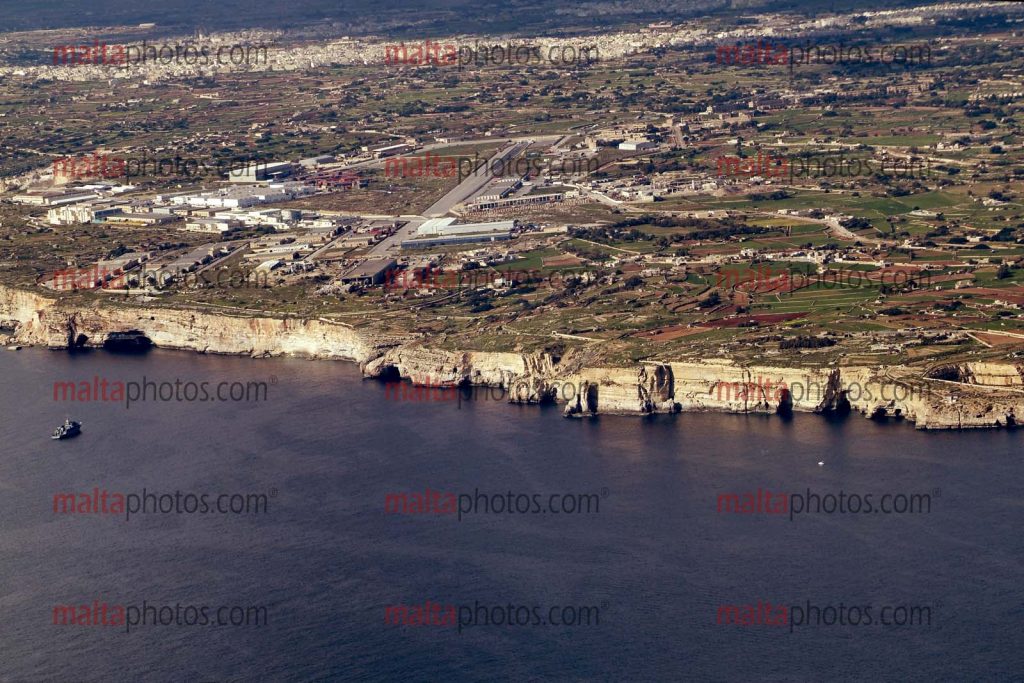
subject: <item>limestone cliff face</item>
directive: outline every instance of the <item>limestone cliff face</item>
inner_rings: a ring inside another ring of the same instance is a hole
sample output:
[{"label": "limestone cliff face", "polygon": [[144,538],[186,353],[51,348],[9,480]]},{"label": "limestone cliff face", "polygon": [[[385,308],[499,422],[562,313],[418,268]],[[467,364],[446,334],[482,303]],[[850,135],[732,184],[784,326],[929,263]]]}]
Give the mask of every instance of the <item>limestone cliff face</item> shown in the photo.
[{"label": "limestone cliff face", "polygon": [[669,366],[658,364],[643,364],[637,367],[603,368],[587,368],[567,378],[565,392],[567,400],[566,414],[571,416],[601,413],[626,414],[647,414],[661,412],[677,412],[680,406],[673,400],[673,376]]},{"label": "limestone cliff face", "polygon": [[0,318],[18,323],[15,339],[21,343],[61,348],[76,346],[100,346],[113,332],[140,331],[159,347],[215,353],[256,355],[290,355],[349,360],[361,360],[374,352],[374,347],[349,327],[324,321],[242,316],[123,304],[98,303],[90,306],[70,308],[61,301],[15,290],[0,288]]},{"label": "limestone cliff face", "polygon": [[1010,364],[987,362],[968,362],[959,364],[941,365],[933,369],[929,375],[935,378],[956,381],[963,383],[990,386],[1017,387],[1024,387],[1024,367]]},{"label": "limestone cliff face", "polygon": [[733,412],[784,412],[788,410],[817,412],[854,410],[867,417],[895,417],[909,420],[922,429],[990,427],[1017,424],[1024,408],[1024,392],[1008,391],[1004,387],[1019,386],[1023,368],[1007,364],[973,363],[962,373],[971,379],[970,383],[926,379],[905,369],[850,366],[822,369],[796,369],[762,366],[738,366],[727,363],[703,364],[671,363],[676,390],[675,397],[683,410],[723,410]]},{"label": "limestone cliff face", "polygon": [[522,354],[465,352],[431,349],[423,346],[410,344],[394,348],[364,364],[363,371],[369,376],[384,376],[390,372],[409,379],[415,384],[431,385],[438,384],[471,384],[501,386],[511,377],[543,373],[545,369],[528,367],[527,360]]},{"label": "limestone cliff face", "polygon": [[[855,411],[867,417],[893,417],[910,420],[919,428],[936,429],[1005,426],[1015,424],[1024,412],[1024,394],[986,386],[926,380],[910,373],[890,374],[889,370],[855,366],[813,369],[769,366],[741,366],[725,361],[713,363],[643,363],[634,367],[611,367],[579,368],[564,359],[557,363],[548,355],[440,351],[406,344],[389,350],[363,366],[367,376],[399,376],[420,384],[475,384],[505,387],[511,401],[553,400],[565,404],[566,416],[602,414],[645,414],[681,411],[720,411],[744,413]],[[1016,372],[1013,366],[987,368],[991,377],[1007,377]]]},{"label": "limestone cliff face", "polygon": [[1015,424],[1024,413],[1024,366],[986,362],[938,367],[925,378],[905,368],[838,367],[807,369],[767,366],[741,366],[727,360],[700,362],[643,363],[626,367],[590,367],[586,353],[572,350],[557,358],[545,353],[509,353],[441,350],[418,341],[384,338],[331,321],[233,315],[102,301],[83,306],[21,290],[0,287],[0,322],[17,327],[12,342],[60,348],[101,345],[111,333],[139,331],[159,347],[217,353],[264,356],[285,355],[356,361],[368,377],[404,378],[421,385],[481,385],[504,388],[509,400],[524,402],[554,401],[565,404],[565,415],[638,414],[703,410],[767,413],[797,411],[812,412],[854,410],[866,416],[901,417],[927,429],[985,427]]},{"label": "limestone cliff face", "polygon": [[39,311],[46,310],[54,305],[55,301],[33,293],[22,290],[0,286],[0,321],[13,324],[24,323],[30,320]]},{"label": "limestone cliff face", "polygon": [[927,374],[928,389],[919,398],[920,412],[916,419],[917,426],[923,428],[963,428],[1020,424],[1024,409],[1024,365],[1011,363],[981,362],[968,362],[934,367]]},{"label": "limestone cliff face", "polygon": [[733,412],[776,412],[780,406],[794,410],[814,411],[830,407],[836,398],[835,373],[827,370],[805,371],[798,369],[763,366],[739,366],[730,362],[710,363],[670,363],[675,383],[675,398],[681,405],[683,410],[723,410]]}]

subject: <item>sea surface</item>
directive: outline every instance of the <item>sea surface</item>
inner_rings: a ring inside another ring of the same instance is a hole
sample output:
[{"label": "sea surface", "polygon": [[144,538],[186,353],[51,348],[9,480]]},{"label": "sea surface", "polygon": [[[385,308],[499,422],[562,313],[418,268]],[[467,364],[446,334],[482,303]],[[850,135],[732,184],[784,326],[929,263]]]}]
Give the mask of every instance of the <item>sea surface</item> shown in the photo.
[{"label": "sea surface", "polygon": [[[792,418],[716,414],[564,419],[558,406],[515,406],[493,400],[396,401],[381,382],[362,380],[355,366],[339,362],[211,356],[157,350],[140,356],[24,350],[0,353],[0,681],[243,681],[366,680],[438,681],[545,680],[629,681],[1020,680],[1024,674],[1024,430],[923,433],[904,423],[798,414]],[[54,513],[54,493],[107,492],[264,493],[269,506],[260,515],[140,513],[127,522],[121,515]],[[916,514],[720,514],[718,495],[760,490],[776,492],[929,494],[931,512]],[[397,514],[385,512],[386,494],[429,490],[448,493],[596,494],[600,509],[587,514]],[[267,382],[265,401],[142,401],[132,404],[54,400],[54,382],[91,381]],[[94,604],[265,608],[266,623],[245,625],[138,625],[127,634],[122,626],[53,624],[54,606]],[[844,609],[910,606],[930,608],[930,622],[898,626],[834,624],[782,625],[718,623],[720,607],[758,604]],[[385,623],[388,605],[525,606],[543,616],[564,606],[597,608],[589,625],[422,625]],[[49,434],[67,416],[84,422],[79,438],[54,442]]]}]

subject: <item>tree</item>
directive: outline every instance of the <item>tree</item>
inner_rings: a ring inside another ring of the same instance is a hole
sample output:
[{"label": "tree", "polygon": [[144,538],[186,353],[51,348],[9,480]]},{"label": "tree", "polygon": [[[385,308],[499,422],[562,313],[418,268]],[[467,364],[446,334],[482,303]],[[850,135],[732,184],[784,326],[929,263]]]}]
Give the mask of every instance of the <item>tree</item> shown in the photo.
[{"label": "tree", "polygon": [[721,302],[721,298],[718,292],[714,291],[701,302],[698,304],[698,308],[704,309],[713,307],[717,306]]}]

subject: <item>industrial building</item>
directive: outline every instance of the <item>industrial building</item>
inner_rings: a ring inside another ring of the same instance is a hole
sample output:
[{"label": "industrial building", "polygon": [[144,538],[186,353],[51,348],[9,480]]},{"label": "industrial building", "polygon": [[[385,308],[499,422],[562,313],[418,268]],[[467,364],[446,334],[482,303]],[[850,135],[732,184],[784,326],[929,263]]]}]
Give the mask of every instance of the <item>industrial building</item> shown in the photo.
[{"label": "industrial building", "polygon": [[192,272],[199,268],[227,255],[237,247],[229,242],[202,245],[160,266],[159,270],[166,270],[176,274]]},{"label": "industrial building", "polygon": [[375,149],[365,150],[370,152],[374,158],[378,159],[388,157],[407,152],[412,151],[413,147],[408,144],[402,143],[400,144],[396,144],[374,148]]},{"label": "industrial building", "polygon": [[272,259],[264,261],[254,268],[254,271],[258,273],[268,273],[278,268],[283,265],[283,261],[276,259]]},{"label": "industrial building", "polygon": [[299,160],[299,165],[304,168],[314,168],[321,165],[330,164],[335,162],[335,156],[328,154]]},{"label": "industrial building", "polygon": [[52,208],[47,211],[47,222],[52,225],[70,225],[92,223],[99,223],[109,216],[121,213],[126,203],[121,201],[121,205],[95,205],[90,203],[66,204]]},{"label": "industrial building", "polygon": [[394,259],[382,258],[366,259],[341,276],[342,283],[349,284],[374,285],[383,283],[389,272],[396,268],[397,263]]},{"label": "industrial building", "polygon": [[144,252],[129,252],[119,256],[98,260],[97,267],[101,272],[120,273],[128,271],[147,261],[150,255]]},{"label": "industrial building", "polygon": [[298,182],[285,182],[263,186],[251,185],[223,188],[215,191],[169,196],[171,204],[199,208],[238,209],[268,203],[286,201],[301,196],[311,194],[315,191],[311,186]]},{"label": "industrial building", "polygon": [[98,194],[90,190],[79,189],[71,190],[30,191],[13,196],[12,200],[17,203],[40,206],[57,206],[63,204],[75,203],[98,198]]},{"label": "industrial building", "polygon": [[225,234],[239,228],[241,225],[240,221],[220,218],[193,218],[186,221],[184,230],[188,232],[193,232],[217,234]]},{"label": "industrial building", "polygon": [[267,163],[263,162],[249,162],[242,168],[229,170],[228,180],[233,183],[279,182],[291,177],[295,171],[294,165],[288,162]]},{"label": "industrial building", "polygon": [[274,258],[278,258],[282,260],[294,260],[305,257],[314,252],[318,245],[308,241],[300,242],[290,240],[279,243],[254,243],[251,247],[251,251],[243,257],[248,260]]},{"label": "industrial building", "polygon": [[426,221],[417,228],[416,235],[413,239],[403,241],[400,246],[404,249],[428,248],[441,245],[510,240],[512,231],[516,228],[516,221],[512,220],[483,223],[455,224],[455,218],[434,218]]},{"label": "industrial building", "polygon": [[362,178],[358,172],[349,170],[318,169],[314,174],[307,176],[307,181],[312,182],[318,190],[324,191],[343,190],[349,190],[367,187],[370,182],[366,179]]},{"label": "industrial building", "polygon": [[470,201],[473,203],[484,201],[492,201],[506,198],[523,187],[522,179],[518,178],[501,178],[492,181],[475,197]]},{"label": "industrial building", "polygon": [[443,246],[484,242],[507,241],[511,239],[511,233],[494,232],[480,234],[437,236],[401,241],[401,249],[419,249]]},{"label": "industrial building", "polygon": [[467,204],[466,208],[472,211],[480,211],[515,207],[527,205],[562,202],[567,194],[563,192],[551,192],[549,193],[528,194],[502,198],[486,198],[482,196]]},{"label": "industrial building", "polygon": [[151,226],[176,220],[176,216],[157,213],[115,213],[105,217],[105,223],[144,226]]},{"label": "industrial building", "polygon": [[482,223],[455,224],[455,218],[431,218],[418,227],[416,231],[416,236],[451,236],[473,234],[486,234],[500,232],[511,232],[516,226],[516,221],[512,220]]},{"label": "industrial building", "polygon": [[618,149],[626,151],[647,151],[657,149],[658,144],[654,142],[646,140],[628,140],[622,142],[618,145]]},{"label": "industrial building", "polygon": [[267,226],[272,227],[276,230],[288,230],[293,224],[301,218],[301,211],[290,209],[254,209],[250,210],[229,210],[216,212],[213,217],[220,219],[237,221],[241,224],[248,226]]}]

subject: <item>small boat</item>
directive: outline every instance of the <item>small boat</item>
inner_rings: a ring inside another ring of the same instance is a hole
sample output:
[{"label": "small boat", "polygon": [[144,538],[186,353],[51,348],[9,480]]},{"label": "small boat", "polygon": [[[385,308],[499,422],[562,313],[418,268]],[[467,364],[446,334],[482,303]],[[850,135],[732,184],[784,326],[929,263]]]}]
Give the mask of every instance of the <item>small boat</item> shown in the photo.
[{"label": "small boat", "polygon": [[81,433],[81,422],[66,419],[64,423],[57,428],[52,435],[52,439],[58,440],[61,439],[66,439],[74,437]]}]

